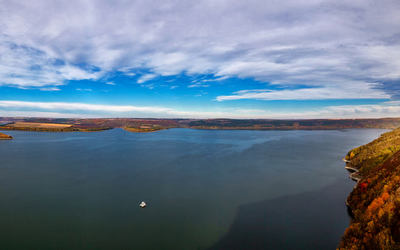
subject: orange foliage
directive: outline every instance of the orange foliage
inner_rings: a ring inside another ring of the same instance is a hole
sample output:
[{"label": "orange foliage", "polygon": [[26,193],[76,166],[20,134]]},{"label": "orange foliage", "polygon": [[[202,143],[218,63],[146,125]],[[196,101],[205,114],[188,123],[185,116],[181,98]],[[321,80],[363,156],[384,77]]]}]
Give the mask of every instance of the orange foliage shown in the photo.
[{"label": "orange foliage", "polygon": [[379,197],[375,199],[374,199],[370,205],[369,205],[367,209],[367,213],[370,215],[374,212],[380,207],[384,204],[384,200],[380,197]]},{"label": "orange foliage", "polygon": [[384,192],[381,196],[381,197],[383,200],[384,201],[388,200],[389,196],[390,197],[388,193],[386,192]]}]

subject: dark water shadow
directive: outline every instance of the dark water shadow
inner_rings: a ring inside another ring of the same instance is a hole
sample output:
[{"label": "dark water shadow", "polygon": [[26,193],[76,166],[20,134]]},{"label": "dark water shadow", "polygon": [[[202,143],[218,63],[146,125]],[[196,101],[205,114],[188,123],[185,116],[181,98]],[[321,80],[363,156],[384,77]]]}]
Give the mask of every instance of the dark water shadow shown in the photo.
[{"label": "dark water shadow", "polygon": [[209,248],[211,250],[220,249],[303,249],[335,249],[339,242],[340,238],[350,221],[345,204],[345,199],[351,190],[353,184],[350,182],[344,182],[342,180],[317,191],[308,192],[244,205],[241,206],[232,225],[227,234],[220,239],[216,244]]}]

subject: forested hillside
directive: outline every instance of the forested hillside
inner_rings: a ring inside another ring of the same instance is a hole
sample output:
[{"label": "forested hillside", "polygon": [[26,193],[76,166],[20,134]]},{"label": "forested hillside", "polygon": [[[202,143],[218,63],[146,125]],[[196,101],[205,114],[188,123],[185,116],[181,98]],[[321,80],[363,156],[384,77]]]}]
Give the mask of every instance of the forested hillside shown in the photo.
[{"label": "forested hillside", "polygon": [[381,137],[368,144],[352,150],[348,154],[345,159],[349,161],[348,165],[359,170],[361,178],[348,198],[347,203],[352,212],[353,218],[351,224],[346,230],[338,249],[400,249],[400,141],[400,129],[395,130],[384,134]]}]

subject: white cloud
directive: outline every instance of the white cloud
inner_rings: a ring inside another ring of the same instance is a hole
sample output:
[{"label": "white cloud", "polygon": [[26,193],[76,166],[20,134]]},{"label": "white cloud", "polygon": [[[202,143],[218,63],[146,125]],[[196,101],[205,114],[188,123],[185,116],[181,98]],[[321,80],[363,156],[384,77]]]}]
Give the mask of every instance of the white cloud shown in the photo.
[{"label": "white cloud", "polygon": [[127,106],[109,105],[86,104],[82,103],[76,103],[54,102],[37,102],[15,101],[0,101],[0,107],[7,108],[28,108],[54,110],[82,110],[91,111],[114,112],[129,112],[133,111],[148,112],[164,112],[168,110],[164,108],[150,107]]},{"label": "white cloud", "polygon": [[88,114],[65,113],[55,112],[50,112],[30,111],[20,111],[4,110],[0,110],[0,117],[36,117],[57,118],[94,118],[98,117]]},{"label": "white cloud", "polygon": [[[218,101],[237,100],[245,99],[268,100],[318,100],[341,99],[389,99],[390,95],[381,90],[377,90],[373,89],[373,84],[368,84],[372,87],[368,88],[357,88],[357,86],[351,85],[350,86],[344,85],[339,88],[328,87],[324,88],[306,88],[291,90],[271,90],[265,89],[251,90],[243,90],[235,92],[231,95],[223,96],[219,96],[215,99]],[[362,85],[369,86],[366,83]]]},{"label": "white cloud", "polygon": [[[353,105],[333,106],[322,109],[318,111],[310,112],[304,112],[302,115],[309,118],[317,118],[315,119],[324,118],[375,118],[400,117],[400,106],[394,105],[382,104],[384,105]],[[293,114],[295,118],[300,118],[298,114]]]},{"label": "white cloud", "polygon": [[211,86],[209,84],[205,84],[201,82],[196,82],[187,86],[189,88],[194,88],[203,87],[207,87]]},{"label": "white cloud", "polygon": [[41,51],[8,41],[5,41],[0,34],[0,86],[3,85],[15,86],[21,88],[36,87],[40,88],[46,86],[58,86],[64,84],[65,81],[70,80],[96,79],[100,77],[101,72],[92,72],[81,69],[83,68],[66,63],[61,63],[57,64],[56,58],[52,58]]},{"label": "white cloud", "polygon": [[77,91],[88,92],[92,92],[93,90],[89,88],[76,88]]},{"label": "white cloud", "polygon": [[45,88],[40,88],[41,91],[60,91],[61,89],[57,87],[43,87]]},{"label": "white cloud", "polygon": [[[227,1],[213,0],[197,1],[143,0],[133,1],[79,0],[61,1],[39,0],[34,2],[28,1],[5,0],[0,6],[0,84],[4,84],[22,87],[39,87],[65,84],[66,80],[97,79],[107,72],[118,70],[133,77],[135,69],[147,69],[156,75],[193,74],[210,74],[221,77],[248,77],[263,81],[268,81],[283,87],[294,84],[300,84],[327,89],[341,89],[355,81],[360,82],[358,89],[371,95],[382,95],[382,91],[372,86],[370,82],[400,79],[400,3],[396,0],[383,0],[378,3],[368,0],[349,1],[345,0],[290,0],[277,2],[273,0]],[[86,65],[98,67],[98,72],[76,65]],[[52,65],[55,59],[64,61],[65,65]],[[16,44],[18,48],[9,48],[3,44]],[[150,79],[144,76],[137,82],[142,83]],[[37,66],[34,71],[31,66]],[[322,93],[309,92],[318,95]]]},{"label": "white cloud", "polygon": [[230,78],[227,76],[221,76],[223,77],[218,77],[214,79],[205,79],[201,81],[203,82],[216,82],[224,80]]},{"label": "white cloud", "polygon": [[138,84],[141,84],[153,79],[158,76],[154,74],[145,74],[141,76],[137,81]]}]

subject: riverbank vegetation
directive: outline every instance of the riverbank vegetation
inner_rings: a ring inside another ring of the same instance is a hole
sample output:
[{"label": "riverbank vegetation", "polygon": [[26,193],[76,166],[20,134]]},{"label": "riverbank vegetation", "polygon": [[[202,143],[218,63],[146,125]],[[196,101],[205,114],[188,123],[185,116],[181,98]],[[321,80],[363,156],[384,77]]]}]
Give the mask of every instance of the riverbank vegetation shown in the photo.
[{"label": "riverbank vegetation", "polygon": [[347,204],[352,211],[353,217],[350,225],[346,230],[338,249],[400,249],[400,129],[397,129],[384,134],[379,138],[368,144],[352,150],[347,154],[346,159],[349,165],[359,170],[361,178],[347,199]]},{"label": "riverbank vegetation", "polygon": [[362,175],[368,175],[370,171],[376,168],[376,166],[382,163],[391,156],[395,153],[400,150],[400,128],[389,132],[385,133],[375,140],[365,145],[359,147],[352,150],[347,154],[345,159],[349,161],[351,166],[357,168]]}]

